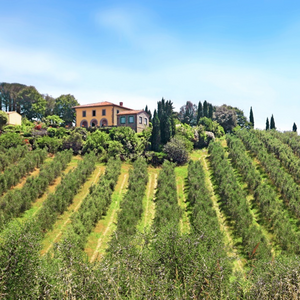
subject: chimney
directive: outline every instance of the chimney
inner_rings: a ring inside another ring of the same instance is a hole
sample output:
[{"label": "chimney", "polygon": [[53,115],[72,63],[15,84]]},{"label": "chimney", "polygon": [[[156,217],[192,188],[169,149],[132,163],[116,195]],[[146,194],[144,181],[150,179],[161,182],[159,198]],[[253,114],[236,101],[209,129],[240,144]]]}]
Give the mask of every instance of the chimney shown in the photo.
[{"label": "chimney", "polygon": [[119,105],[122,106],[123,106],[123,102],[119,102]]}]

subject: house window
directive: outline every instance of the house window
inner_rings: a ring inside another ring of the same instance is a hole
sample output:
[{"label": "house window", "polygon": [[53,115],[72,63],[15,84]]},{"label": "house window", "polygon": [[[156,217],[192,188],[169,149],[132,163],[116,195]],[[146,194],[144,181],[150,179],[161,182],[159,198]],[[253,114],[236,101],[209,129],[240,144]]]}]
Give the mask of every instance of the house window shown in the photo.
[{"label": "house window", "polygon": [[139,117],[139,124],[142,124],[142,117]]},{"label": "house window", "polygon": [[147,118],[144,118],[144,124],[147,125],[147,120],[148,122]]},{"label": "house window", "polygon": [[117,110],[117,115],[119,112],[119,110]]},{"label": "house window", "polygon": [[126,117],[124,116],[122,117],[120,117],[120,122],[121,124],[125,124],[126,122]]},{"label": "house window", "polygon": [[128,123],[132,124],[133,122],[134,124],[134,117],[133,116],[129,116],[128,119]]},{"label": "house window", "polygon": [[86,111],[82,111],[82,117],[86,117]]},{"label": "house window", "polygon": [[93,109],[92,114],[93,117],[96,116],[96,110],[94,110]]},{"label": "house window", "polygon": [[106,109],[102,109],[102,116],[105,116],[106,114]]}]

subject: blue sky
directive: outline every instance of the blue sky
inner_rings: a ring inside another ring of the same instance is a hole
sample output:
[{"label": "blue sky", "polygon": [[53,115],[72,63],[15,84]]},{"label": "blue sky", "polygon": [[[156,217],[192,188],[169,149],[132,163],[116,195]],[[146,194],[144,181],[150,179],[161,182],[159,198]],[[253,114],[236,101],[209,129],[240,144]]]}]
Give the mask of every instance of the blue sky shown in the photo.
[{"label": "blue sky", "polygon": [[153,1],[105,1],[9,0],[0,0],[0,82],[17,82],[35,86],[41,92],[57,97],[62,94],[73,94],[81,104],[105,101],[118,102],[123,101],[126,106],[136,109],[144,108],[146,103],[152,110],[163,96],[166,100],[172,100],[177,111],[187,100],[196,103],[206,100],[215,105],[227,104],[241,108],[248,117],[252,105],[255,119],[255,127],[264,129],[266,118],[273,114],[277,128],[281,130],[291,130],[294,121],[300,127],[300,1],[255,0],[249,1],[243,0]]}]

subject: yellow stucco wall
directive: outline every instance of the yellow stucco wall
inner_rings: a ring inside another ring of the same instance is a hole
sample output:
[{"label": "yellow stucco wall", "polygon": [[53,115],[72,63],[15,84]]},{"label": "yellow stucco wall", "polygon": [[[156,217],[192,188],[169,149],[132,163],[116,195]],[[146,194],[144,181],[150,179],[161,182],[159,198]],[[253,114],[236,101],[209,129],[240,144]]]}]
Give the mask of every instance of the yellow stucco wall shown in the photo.
[{"label": "yellow stucco wall", "polygon": [[[87,121],[88,125],[88,126],[92,126],[91,122],[95,120],[97,121],[97,125],[95,126],[101,126],[101,124],[106,118],[107,122],[107,126],[110,126],[117,125],[117,111],[122,112],[120,111],[129,110],[124,108],[112,105],[107,105],[103,106],[98,106],[83,107],[75,108],[76,112],[76,127],[80,127],[82,123],[83,120]],[[94,117],[92,113],[94,109],[96,111],[96,115]],[[85,117],[83,117],[83,111],[87,112]],[[105,108],[105,114],[104,116],[102,112]]]},{"label": "yellow stucco wall", "polygon": [[22,119],[21,115],[16,112],[10,112],[8,115],[8,124],[13,125],[21,125],[22,123]]}]

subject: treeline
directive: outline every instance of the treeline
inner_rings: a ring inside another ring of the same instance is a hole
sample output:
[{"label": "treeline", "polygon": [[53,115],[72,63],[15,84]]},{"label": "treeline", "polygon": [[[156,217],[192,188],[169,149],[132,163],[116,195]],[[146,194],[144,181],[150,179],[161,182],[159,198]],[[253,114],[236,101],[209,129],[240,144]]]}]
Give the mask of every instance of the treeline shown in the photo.
[{"label": "treeline", "polygon": [[66,234],[66,240],[70,237],[76,238],[77,242],[77,246],[83,249],[89,235],[100,219],[105,215],[108,208],[111,203],[112,199],[112,194],[115,188],[121,169],[121,163],[120,159],[115,159],[111,158],[108,162],[106,168],[105,173],[101,175],[97,184],[90,187],[90,192],[84,199],[78,211],[73,214],[71,221],[71,225]]},{"label": "treeline", "polygon": [[13,218],[21,215],[25,211],[31,207],[31,203],[43,194],[54,179],[61,175],[61,172],[66,168],[67,164],[71,161],[72,155],[72,151],[67,151],[57,154],[51,162],[40,169],[39,175],[32,177],[27,178],[26,182],[21,189],[17,189],[11,190],[7,193],[0,200],[0,230],[3,229],[6,223]]},{"label": "treeline", "polygon": [[226,215],[230,217],[233,223],[237,236],[241,236],[245,255],[250,259],[266,259],[271,258],[271,249],[265,237],[259,227],[255,224],[246,199],[246,195],[237,181],[234,171],[232,167],[225,156],[224,150],[220,143],[215,142],[210,144],[208,150],[209,150],[211,166],[213,171],[215,181],[218,187],[217,190],[222,202],[222,207]]},{"label": "treeline", "polygon": [[40,94],[34,86],[27,86],[23,84],[15,83],[8,83],[2,82],[0,85],[0,110],[9,111],[16,111],[29,120],[42,119],[52,115],[57,115],[63,120],[65,125],[72,125],[75,121],[75,112],[72,108],[73,106],[80,105],[73,95],[62,95],[56,99],[46,94]]},{"label": "treeline", "polygon": [[300,246],[299,240],[300,236],[300,232],[291,222],[283,203],[278,200],[276,193],[269,184],[263,182],[259,173],[255,168],[250,157],[246,153],[246,149],[241,140],[236,137],[229,135],[227,137],[227,143],[229,151],[229,156],[247,184],[250,191],[253,193],[255,201],[259,208],[259,210],[269,231],[273,233],[277,244],[279,244],[282,250],[291,253],[299,254]]},{"label": "treeline", "polygon": [[38,221],[40,229],[44,232],[51,229],[57,219],[59,215],[63,214],[63,212],[67,210],[68,206],[73,202],[73,199],[76,194],[81,186],[85,183],[88,177],[93,171],[95,168],[96,157],[94,153],[92,153],[84,156],[83,160],[78,162],[77,167],[71,171],[62,178],[61,183],[57,187],[54,193],[50,194],[44,202],[42,208],[38,212],[36,216],[36,220]]},{"label": "treeline", "polygon": [[12,165],[4,170],[4,173],[0,174],[0,195],[1,195],[13,186],[15,186],[23,177],[31,172],[36,168],[40,167],[43,163],[48,154],[46,150],[38,149],[31,152],[27,152],[25,156],[14,165]]}]

